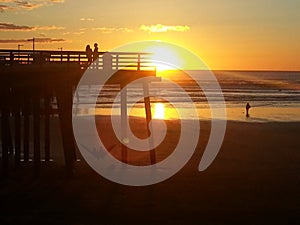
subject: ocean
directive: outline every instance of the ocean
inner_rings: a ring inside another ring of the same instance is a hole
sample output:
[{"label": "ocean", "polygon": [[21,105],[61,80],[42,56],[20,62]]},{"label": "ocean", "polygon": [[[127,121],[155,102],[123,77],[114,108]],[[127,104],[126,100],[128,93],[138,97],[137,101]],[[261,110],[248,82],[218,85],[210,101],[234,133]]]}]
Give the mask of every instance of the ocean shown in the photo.
[{"label": "ocean", "polygon": [[[161,77],[161,81],[153,82],[149,85],[152,113],[155,119],[190,119],[211,120],[211,107],[225,107],[227,114],[225,120],[252,122],[271,122],[276,121],[285,122],[300,121],[300,72],[264,71],[213,71],[216,81],[211,80],[206,71],[185,71],[185,73],[178,71],[160,71],[157,75]],[[76,113],[83,115],[111,115],[120,114],[120,102],[119,89],[118,85],[108,85],[101,87],[97,85],[78,87],[78,94],[74,100],[74,105],[76,109]],[[128,114],[132,116],[139,116],[144,117],[143,88],[141,84],[132,84],[127,89]],[[245,107],[248,102],[251,107],[249,111],[250,116],[246,117]],[[91,96],[98,96],[96,106],[90,102]],[[197,111],[197,116],[193,115],[190,111],[195,107]],[[180,90],[170,82],[170,80],[180,86],[183,90]],[[176,108],[181,108],[183,115],[178,115]],[[222,98],[219,96],[224,96],[225,104],[222,104]],[[192,101],[187,101],[187,95]],[[193,78],[189,77],[188,74],[192,74]],[[209,94],[209,103],[207,96]]]}]

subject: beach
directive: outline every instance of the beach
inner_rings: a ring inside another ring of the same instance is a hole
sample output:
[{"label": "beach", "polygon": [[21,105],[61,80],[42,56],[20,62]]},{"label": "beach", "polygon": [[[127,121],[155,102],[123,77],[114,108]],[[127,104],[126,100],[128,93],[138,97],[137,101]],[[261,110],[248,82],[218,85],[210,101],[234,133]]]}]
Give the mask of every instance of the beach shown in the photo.
[{"label": "beach", "polygon": [[[139,187],[126,186],[114,183],[100,176],[79,155],[80,161],[76,161],[73,177],[66,177],[60,140],[58,133],[58,123],[57,118],[51,118],[51,152],[53,161],[42,163],[41,174],[38,179],[33,177],[31,163],[22,163],[20,169],[10,171],[10,176],[1,179],[0,188],[1,209],[0,224],[130,224],[298,224],[300,220],[300,144],[299,140],[300,128],[300,122],[269,122],[265,123],[228,121],[224,141],[218,155],[208,169],[202,172],[198,172],[198,166],[209,136],[210,128],[210,121],[201,121],[200,136],[198,145],[191,159],[176,175],[165,181],[151,186]],[[171,147],[176,143],[177,133],[176,120],[166,121],[168,125],[168,141],[165,145]],[[145,121],[141,118],[133,118],[131,126],[141,128]],[[109,123],[109,117],[102,116],[97,118],[98,122]]]},{"label": "beach", "polygon": [[[205,77],[206,71],[194,71],[194,81],[184,75],[175,77],[174,81],[183,88],[180,92],[166,80],[150,83],[151,108],[153,119],[160,124],[165,122],[166,134],[160,143],[155,148],[156,163],[167,161],[181,141],[180,136],[184,133],[192,143],[197,135],[195,149],[180,149],[182,151],[194,150],[189,160],[176,174],[165,180],[148,186],[128,186],[109,180],[95,171],[95,165],[89,159],[102,157],[95,143],[95,134],[99,137],[108,154],[119,162],[124,161],[121,142],[116,135],[111,121],[116,121],[117,126],[121,124],[121,106],[119,86],[113,85],[102,86],[96,85],[85,85],[78,87],[73,100],[73,130],[77,144],[77,157],[72,176],[68,176],[65,164],[62,138],[58,116],[50,115],[50,146],[51,158],[50,162],[41,161],[40,176],[35,176],[33,162],[21,162],[20,168],[15,168],[13,155],[10,155],[9,175],[1,176],[0,187],[1,210],[0,217],[0,224],[62,224],[71,225],[158,224],[252,224],[298,224],[300,220],[300,144],[299,140],[300,128],[300,111],[299,72],[274,72],[220,71],[215,73],[224,96],[219,95],[221,89]],[[143,98],[143,90],[141,84],[134,84],[127,88],[127,107],[130,129],[137,138],[144,139],[148,137]],[[199,172],[198,168],[212,132],[212,121],[225,121],[226,125],[224,140],[216,157],[206,170]],[[138,167],[151,165],[150,152],[128,149],[126,160],[129,165]],[[227,113],[225,118],[214,116],[211,112],[220,110]],[[245,106],[248,101],[251,106],[249,112],[250,116],[246,117]],[[30,158],[33,158],[34,142],[30,140]],[[159,133],[161,128],[153,123],[154,134]],[[171,168],[158,166],[158,171],[165,172]],[[58,103],[53,99],[52,106],[55,112]],[[200,133],[193,127],[200,122]],[[43,118],[41,118],[41,131],[44,131]],[[41,134],[41,149],[45,142]],[[115,169],[114,164],[105,170]],[[188,124],[182,131],[183,123]],[[9,123],[14,126],[14,118]],[[128,144],[129,138],[122,141]],[[40,157],[44,158],[43,150]],[[192,113],[194,105],[196,110]]]}]

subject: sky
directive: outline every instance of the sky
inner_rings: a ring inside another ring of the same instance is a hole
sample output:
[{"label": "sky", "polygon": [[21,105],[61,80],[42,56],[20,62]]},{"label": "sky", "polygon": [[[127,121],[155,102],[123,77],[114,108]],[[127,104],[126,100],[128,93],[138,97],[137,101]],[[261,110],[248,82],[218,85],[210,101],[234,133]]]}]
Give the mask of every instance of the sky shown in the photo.
[{"label": "sky", "polygon": [[17,49],[19,44],[22,50],[32,49],[32,43],[27,39],[36,38],[36,49],[58,50],[60,47],[64,50],[84,50],[87,44],[99,43],[100,51],[108,51],[120,46],[131,42],[147,40],[159,40],[182,46],[199,56],[211,69],[260,70],[300,70],[300,0],[294,0],[144,0],[29,0],[25,1],[7,0],[0,0],[0,49]]}]

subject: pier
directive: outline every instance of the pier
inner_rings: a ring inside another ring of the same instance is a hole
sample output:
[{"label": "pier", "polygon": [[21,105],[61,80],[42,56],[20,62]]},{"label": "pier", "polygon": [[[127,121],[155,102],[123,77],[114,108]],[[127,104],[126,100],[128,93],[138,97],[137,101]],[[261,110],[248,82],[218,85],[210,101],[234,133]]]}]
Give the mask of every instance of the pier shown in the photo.
[{"label": "pier", "polygon": [[[124,88],[127,84],[139,78],[146,77],[156,78],[156,68],[151,64],[150,53],[128,52],[110,52],[106,55],[105,52],[99,52],[99,59],[91,63],[88,60],[86,52],[78,51],[41,51],[9,50],[0,50],[0,95],[1,129],[1,154],[2,168],[5,175],[10,167],[9,155],[14,155],[14,166],[18,167],[21,161],[27,162],[32,160],[35,174],[39,175],[41,159],[49,161],[51,157],[50,146],[50,130],[49,119],[52,114],[57,114],[59,118],[62,137],[66,169],[68,173],[72,173],[73,165],[76,160],[76,149],[72,127],[72,104],[74,91],[80,79],[87,70],[97,70],[100,77],[108,71],[113,74],[108,81],[109,84],[119,84],[120,89]],[[144,98],[147,123],[151,120],[150,101],[149,97]],[[126,109],[126,96],[123,96],[121,104],[123,116],[127,116]],[[155,163],[155,155],[151,154],[151,162]],[[56,110],[51,107],[55,98]],[[33,140],[33,150],[30,147],[30,140]],[[29,151],[33,151],[33,158],[31,160]],[[43,144],[44,149],[41,149],[41,140],[45,140]],[[125,162],[126,160],[126,149],[123,154]],[[32,134],[30,132],[30,127],[34,128]],[[143,89],[148,89],[146,84]],[[109,59],[105,58],[109,54]],[[9,122],[13,120],[13,124]],[[44,135],[43,139],[40,135]]]}]

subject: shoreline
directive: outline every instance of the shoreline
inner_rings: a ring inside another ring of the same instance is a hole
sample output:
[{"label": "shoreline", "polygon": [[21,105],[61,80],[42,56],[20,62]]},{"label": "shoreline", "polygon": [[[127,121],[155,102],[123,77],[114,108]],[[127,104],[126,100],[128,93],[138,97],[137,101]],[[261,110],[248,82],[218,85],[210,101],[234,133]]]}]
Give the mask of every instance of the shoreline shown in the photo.
[{"label": "shoreline", "polygon": [[[266,123],[273,122],[300,122],[300,108],[298,107],[299,103],[292,103],[288,106],[280,106],[268,105],[263,107],[254,105],[250,110],[250,117],[245,117],[245,108],[243,103],[233,104],[227,105],[226,109],[227,115],[226,121],[249,122],[253,123],[258,122]],[[113,114],[110,108],[97,108],[95,109],[82,109],[82,112],[78,111],[78,115],[82,114],[82,116],[93,116],[91,115],[99,116],[104,115],[106,116],[115,115],[119,116],[121,114]],[[198,114],[198,118],[190,118],[189,108],[183,108],[186,114],[183,119],[188,119],[204,121],[211,121],[210,108],[201,108],[197,109]],[[171,111],[169,107],[165,107],[165,120],[171,120],[178,119],[178,116],[173,108]],[[132,110],[129,115],[141,118],[143,118],[145,113],[143,107],[139,107]],[[154,108],[152,108],[153,112],[151,113],[155,114]]]}]

